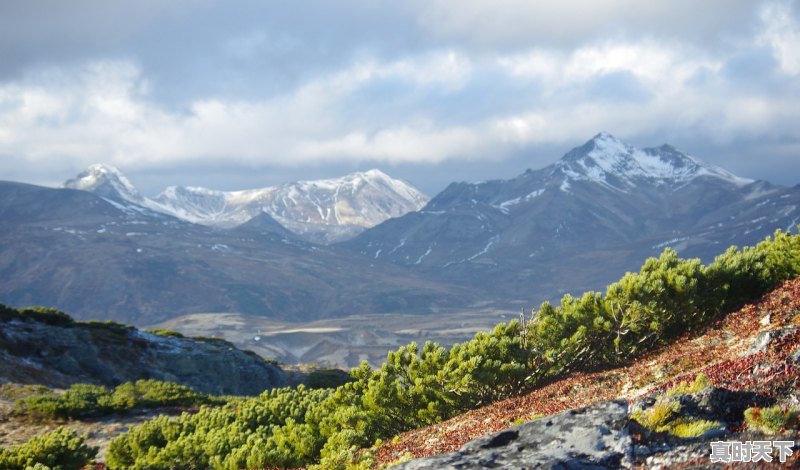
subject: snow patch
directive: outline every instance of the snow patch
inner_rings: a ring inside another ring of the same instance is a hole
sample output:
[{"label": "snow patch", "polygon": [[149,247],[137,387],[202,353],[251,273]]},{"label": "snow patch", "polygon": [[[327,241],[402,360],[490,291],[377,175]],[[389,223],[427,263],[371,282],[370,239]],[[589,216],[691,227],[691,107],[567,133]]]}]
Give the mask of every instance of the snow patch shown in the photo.
[{"label": "snow patch", "polygon": [[539,196],[544,193],[545,189],[537,189],[529,194],[508,200],[492,206],[498,209],[507,214],[509,213],[509,208],[521,203],[526,202],[535,198]]},{"label": "snow patch", "polygon": [[496,236],[491,237],[486,246],[479,252],[473,255],[466,259],[466,261],[471,261],[480,256],[487,253],[495,243],[499,240],[500,236],[498,235],[494,235]]},{"label": "snow patch", "polygon": [[425,257],[431,253],[432,249],[430,246],[429,246],[426,252],[419,257],[414,264],[417,265],[419,265]]}]

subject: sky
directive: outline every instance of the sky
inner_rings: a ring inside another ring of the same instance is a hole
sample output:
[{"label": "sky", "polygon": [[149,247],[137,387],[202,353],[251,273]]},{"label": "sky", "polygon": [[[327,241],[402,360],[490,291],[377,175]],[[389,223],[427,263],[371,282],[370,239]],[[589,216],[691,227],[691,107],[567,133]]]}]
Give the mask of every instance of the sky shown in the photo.
[{"label": "sky", "polygon": [[167,185],[194,185],[226,190],[261,187],[294,180],[324,178],[374,168],[411,182],[432,196],[451,182],[505,178],[548,165],[602,130],[640,148],[669,143],[702,160],[743,176],[791,186],[800,183],[800,1],[695,0],[561,0],[557,2],[524,0],[339,0],[335,1],[191,0],[6,0],[0,3],[0,179],[56,186],[94,162],[118,166],[145,195],[155,195]]}]

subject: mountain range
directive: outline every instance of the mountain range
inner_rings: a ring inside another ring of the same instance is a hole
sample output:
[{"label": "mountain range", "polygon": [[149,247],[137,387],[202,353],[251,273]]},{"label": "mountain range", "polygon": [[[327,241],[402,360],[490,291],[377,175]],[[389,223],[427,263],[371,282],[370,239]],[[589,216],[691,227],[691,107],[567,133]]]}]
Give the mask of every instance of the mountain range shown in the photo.
[{"label": "mountain range", "polygon": [[406,182],[391,178],[377,169],[347,175],[342,178],[288,183],[272,187],[228,192],[193,186],[170,186],[154,198],[145,198],[119,170],[109,165],[95,164],[74,178],[65,182],[63,187],[88,191],[113,200],[137,205],[193,223],[222,228],[233,228],[266,214],[284,227],[309,241],[325,244],[351,238],[365,229],[376,225],[388,219],[422,208],[428,200],[427,196]]},{"label": "mountain range", "polygon": [[751,245],[778,229],[793,230],[800,220],[800,190],[738,177],[723,169],[703,163],[669,145],[640,150],[602,132],[546,168],[527,171],[513,179],[451,184],[421,210],[386,222],[343,244],[354,252],[463,285],[480,286],[491,285],[495,294],[521,300],[532,291],[547,297],[584,288],[600,288],[625,271],[640,265],[642,260],[670,245],[684,256],[711,259],[731,245]]},{"label": "mountain range", "polygon": [[570,292],[598,289],[670,246],[682,255],[710,259],[732,245],[753,244],[779,228],[792,231],[800,219],[800,187],[791,188],[742,178],[700,161],[668,145],[640,150],[602,132],[545,168],[528,170],[514,179],[452,184],[429,201],[411,186],[374,170],[333,180],[293,183],[270,188],[230,192],[174,187],[151,199],[141,195],[120,172],[108,166],[94,166],[57,190],[8,181],[0,183],[0,277],[0,302],[14,305],[43,304],[67,310],[79,318],[115,319],[144,326],[200,312],[237,312],[295,321],[370,313],[439,313],[491,308],[516,310]]}]

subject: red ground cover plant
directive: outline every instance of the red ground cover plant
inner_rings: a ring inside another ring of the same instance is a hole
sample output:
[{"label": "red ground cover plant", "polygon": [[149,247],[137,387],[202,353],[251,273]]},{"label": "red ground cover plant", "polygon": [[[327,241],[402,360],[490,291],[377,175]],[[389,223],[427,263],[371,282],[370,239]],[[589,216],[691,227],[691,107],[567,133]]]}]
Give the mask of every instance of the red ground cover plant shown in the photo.
[{"label": "red ground cover plant", "polygon": [[[766,351],[753,354],[746,353],[761,332],[781,330],[800,326],[800,277],[785,283],[759,300],[725,316],[702,329],[689,332],[670,345],[642,356],[629,365],[592,373],[574,372],[548,380],[527,394],[477,409],[435,425],[407,432],[379,446],[375,452],[376,466],[384,465],[410,455],[415,458],[455,451],[468,441],[534,418],[588,405],[607,399],[634,399],[642,395],[665,390],[682,381],[691,381],[700,373],[705,374],[715,386],[736,390],[748,390],[768,395],[784,390],[797,390],[800,386],[800,368],[789,356],[800,347],[800,331],[794,331],[770,342]],[[797,460],[793,459],[786,464],[797,465]]]}]

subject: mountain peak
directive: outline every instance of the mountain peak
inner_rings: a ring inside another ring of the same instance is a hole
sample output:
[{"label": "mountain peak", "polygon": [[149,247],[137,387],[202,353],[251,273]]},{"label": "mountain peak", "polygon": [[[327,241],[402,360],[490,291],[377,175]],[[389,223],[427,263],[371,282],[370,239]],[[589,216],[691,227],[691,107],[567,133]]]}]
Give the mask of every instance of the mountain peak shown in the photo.
[{"label": "mountain peak", "polygon": [[605,132],[600,132],[583,145],[568,152],[556,165],[568,179],[593,181],[614,189],[625,191],[644,182],[658,185],[684,183],[701,176],[715,177],[739,185],[746,184],[752,181],[738,177],[718,167],[706,164],[699,161],[668,144],[664,144],[660,147],[639,149]]},{"label": "mountain peak", "polygon": [[390,178],[387,174],[378,169],[371,169],[361,173],[360,174],[366,177],[375,178],[379,178],[386,179]]},{"label": "mountain peak", "polygon": [[622,141],[616,137],[609,133],[604,131],[602,131],[597,134],[590,141],[598,143],[611,142],[615,142],[622,143]]},{"label": "mountain peak", "polygon": [[61,186],[65,188],[82,190],[91,192],[103,197],[134,202],[142,202],[143,198],[136,188],[120,170],[113,166],[105,164],[98,163],[90,165],[87,169],[80,173],[74,178],[68,180]]}]

